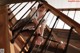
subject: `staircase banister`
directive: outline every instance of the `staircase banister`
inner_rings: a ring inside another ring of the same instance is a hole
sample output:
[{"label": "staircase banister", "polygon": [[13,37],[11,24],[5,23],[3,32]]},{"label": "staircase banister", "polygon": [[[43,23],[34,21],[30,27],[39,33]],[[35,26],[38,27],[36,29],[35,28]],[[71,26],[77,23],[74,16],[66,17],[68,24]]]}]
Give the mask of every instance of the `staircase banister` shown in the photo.
[{"label": "staircase banister", "polygon": [[14,3],[18,3],[27,2],[38,1],[40,0],[0,0],[0,5],[10,4]]},{"label": "staircase banister", "polygon": [[75,27],[74,28],[80,36],[80,24],[76,22],[66,15],[61,12],[57,9],[50,5],[45,1],[46,2],[43,2],[46,7],[47,8],[51,11],[49,12],[52,12],[54,15],[59,16],[60,19],[71,27]]}]

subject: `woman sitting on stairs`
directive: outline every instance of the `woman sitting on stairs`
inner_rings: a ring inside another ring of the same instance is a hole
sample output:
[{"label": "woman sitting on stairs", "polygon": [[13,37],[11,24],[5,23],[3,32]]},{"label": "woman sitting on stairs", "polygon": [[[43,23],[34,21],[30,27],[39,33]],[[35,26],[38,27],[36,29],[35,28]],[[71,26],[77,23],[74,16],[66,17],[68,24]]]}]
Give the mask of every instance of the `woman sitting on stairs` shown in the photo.
[{"label": "woman sitting on stairs", "polygon": [[[43,5],[42,3],[38,5],[38,9],[36,13],[34,14],[34,13],[36,10],[35,6],[31,11],[27,17],[21,20],[13,27],[12,31],[13,37],[15,35],[17,31],[20,31],[18,30],[22,28],[21,27],[28,21],[26,20],[30,20],[29,19],[33,14],[35,15],[31,18],[33,19],[31,19],[29,24],[27,24],[26,25],[26,26],[21,29],[23,30],[27,29],[30,30],[34,30],[37,25],[38,25],[40,20],[44,17],[45,13],[49,12],[48,11],[48,9],[44,6],[46,5]],[[40,45],[41,45],[42,41],[43,43],[43,38],[40,36],[43,36],[44,30],[46,25],[46,21],[47,20],[43,19],[41,24],[40,25],[37,29],[35,33],[36,38],[37,37],[35,41],[35,44]],[[31,23],[33,23],[33,27],[32,24],[30,24]],[[31,25],[31,26],[30,27],[30,25]]]}]

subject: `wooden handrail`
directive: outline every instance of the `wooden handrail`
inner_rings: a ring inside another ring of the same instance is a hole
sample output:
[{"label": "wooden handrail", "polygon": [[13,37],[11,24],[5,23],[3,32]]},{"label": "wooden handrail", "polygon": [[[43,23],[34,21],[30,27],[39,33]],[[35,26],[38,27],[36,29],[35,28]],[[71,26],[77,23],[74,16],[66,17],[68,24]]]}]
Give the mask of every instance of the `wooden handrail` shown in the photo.
[{"label": "wooden handrail", "polygon": [[14,3],[18,3],[27,2],[38,1],[40,0],[0,0],[0,5],[10,4]]},{"label": "wooden handrail", "polygon": [[60,19],[71,27],[75,27],[74,28],[78,33],[80,36],[80,24],[79,24],[66,15],[61,12],[57,9],[53,7],[50,5],[45,1],[46,2],[43,2],[47,9],[48,8],[50,11],[51,12],[57,16],[59,16]]}]

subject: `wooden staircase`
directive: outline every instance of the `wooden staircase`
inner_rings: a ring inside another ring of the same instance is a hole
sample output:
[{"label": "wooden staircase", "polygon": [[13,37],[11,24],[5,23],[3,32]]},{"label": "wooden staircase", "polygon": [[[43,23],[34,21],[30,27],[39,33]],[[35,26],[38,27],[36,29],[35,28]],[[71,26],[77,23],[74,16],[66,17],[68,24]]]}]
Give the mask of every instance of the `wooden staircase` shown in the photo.
[{"label": "wooden staircase", "polygon": [[[61,29],[49,28],[47,25],[44,33],[44,41],[41,46],[35,45],[35,46],[31,52],[32,53],[40,53],[41,50],[43,53],[66,53],[67,50],[67,53],[80,53],[80,45],[79,47],[80,41],[79,43],[80,37],[80,24],[79,24],[73,20],[71,19],[67,16],[61,12],[57,9],[48,4],[46,1],[41,0],[42,4],[43,2],[47,9],[48,8],[52,14],[56,15],[57,18],[60,19],[71,27],[73,27],[73,29],[72,30],[74,29],[76,31],[72,31],[71,30],[71,34],[69,34],[70,30]],[[1,39],[0,43],[2,43],[1,45],[0,48],[4,48],[5,51],[5,53],[20,53],[20,52],[22,49],[27,40],[25,39],[28,39],[28,36],[29,38],[32,32],[24,31],[25,32],[20,32],[18,36],[15,40],[14,44],[13,44],[9,41],[11,40],[13,36],[12,35],[12,30],[11,32],[10,27],[12,27],[16,22],[17,21],[15,17],[10,21],[8,23],[7,19],[11,18],[11,17],[15,15],[12,13],[10,13],[12,14],[8,16],[7,13],[11,12],[9,9],[7,12],[7,6],[4,6],[5,4],[8,4],[21,2],[25,2],[34,1],[32,0],[26,0],[28,1],[25,0],[21,1],[23,0],[16,1],[18,0],[12,0],[14,1],[6,2],[2,1],[2,3],[0,5],[1,5],[3,5],[3,6],[3,8],[1,8],[2,7],[2,6],[0,6],[0,8],[1,9],[2,9],[6,12],[4,12],[0,10],[2,13],[3,13],[3,17],[1,14],[0,12],[0,14],[1,20],[0,18],[1,23],[0,21],[1,24],[6,24],[2,26],[4,27],[0,27],[1,28],[3,29],[6,28],[7,32],[6,33],[5,30],[4,31],[0,31],[1,32],[4,32],[7,34],[2,33],[0,33],[0,38],[1,36],[0,41]],[[31,42],[27,44],[26,45],[23,51],[21,52],[24,53],[28,53],[28,50],[31,45],[30,44]],[[66,42],[69,41],[67,39],[68,35],[72,35],[71,36],[69,43]],[[7,16],[6,20],[5,18],[4,14],[5,15]],[[48,36],[48,35],[51,35],[49,39]],[[47,42],[46,45],[45,47],[45,42]],[[1,35],[4,35],[3,38]],[[6,44],[5,47],[4,46],[4,44]],[[3,21],[1,21],[2,18]],[[8,34],[7,35],[8,32],[10,33]],[[3,43],[5,41],[6,43]],[[65,47],[67,46],[68,48]],[[8,48],[10,49],[5,49]],[[6,1],[8,0],[4,0]],[[6,41],[4,40],[8,40]],[[31,39],[30,41],[32,41]],[[68,44],[68,46],[66,45]],[[6,7],[6,10],[5,8]],[[4,21],[6,22],[3,22]]]}]

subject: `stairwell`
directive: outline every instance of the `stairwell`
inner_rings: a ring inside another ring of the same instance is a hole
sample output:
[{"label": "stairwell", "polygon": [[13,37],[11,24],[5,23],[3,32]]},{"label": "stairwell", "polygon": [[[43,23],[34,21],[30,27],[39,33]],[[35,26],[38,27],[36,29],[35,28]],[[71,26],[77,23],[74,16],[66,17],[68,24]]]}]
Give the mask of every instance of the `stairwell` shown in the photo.
[{"label": "stairwell", "polygon": [[[61,12],[57,9],[48,4],[46,1],[40,1],[44,3],[45,6],[46,4],[46,8],[49,8],[50,12],[56,16],[56,20],[53,25],[53,28],[49,28],[47,25],[44,33],[44,41],[41,46],[35,45],[35,46],[31,52],[29,53],[41,53],[39,52],[46,53],[67,53],[65,52],[70,53],[80,53],[80,48],[79,43],[80,45],[79,39],[80,41],[80,35],[79,37],[80,33],[80,24],[79,24],[73,20],[71,19],[67,16]],[[0,38],[1,37],[0,39],[3,39],[0,41],[1,45],[2,43],[3,45],[0,46],[1,49],[1,47],[5,49],[5,51],[5,53],[8,53],[6,52],[11,53],[21,53],[19,52],[24,53],[28,53],[28,50],[31,45],[30,46],[31,42],[27,44],[26,43],[28,40],[27,40],[33,32],[36,32],[34,31],[26,31],[28,30],[24,31],[22,31],[17,35],[19,36],[16,36],[15,40],[14,38],[14,43],[11,43],[12,38],[13,39],[11,27],[13,27],[17,21],[15,17],[15,13],[14,15],[13,13],[9,8],[9,6],[5,6],[8,7],[6,9],[8,8],[8,12],[7,9],[5,12],[7,11],[7,13],[12,13],[10,14],[8,14],[10,16],[7,16],[7,15],[6,13],[6,15],[8,19],[12,19],[8,21],[10,22],[7,22],[6,26],[4,25],[2,29],[7,28],[7,30],[6,34],[3,33],[1,33]],[[60,19],[71,27],[73,27],[72,31],[70,31],[71,29],[70,30],[68,29],[69,30],[63,29],[58,29],[54,28],[55,23],[56,25],[57,19],[57,18]],[[68,41],[68,36],[71,35],[70,39],[69,40],[70,40],[69,43],[66,42]],[[35,36],[32,36],[29,40],[32,41],[32,38]],[[0,14],[1,16],[0,17],[2,18],[6,18]],[[9,2],[3,3],[5,2],[1,3],[1,4],[5,4]],[[6,21],[4,22],[0,22],[0,23],[4,24],[2,23],[6,23]],[[21,4],[17,6],[16,9],[21,5]],[[66,48],[66,45],[68,44],[68,46],[67,47],[69,48]],[[7,32],[9,32],[9,37],[7,33]],[[5,31],[6,30],[2,31],[0,32],[5,32]],[[22,1],[20,0],[20,2],[24,2]],[[13,8],[15,5],[14,3]],[[7,49],[5,48],[9,48],[10,49]],[[33,6],[35,4],[34,2]],[[5,9],[5,8],[2,9],[4,9],[3,12]],[[73,30],[74,28],[75,30],[76,31]],[[71,34],[68,33],[71,32]],[[4,36],[1,36],[3,34]],[[6,42],[5,44],[4,41],[5,41]],[[4,43],[5,45],[5,46],[4,48]],[[12,0],[11,3],[13,2]],[[18,2],[17,0],[16,3]],[[31,1],[33,0],[29,0]],[[5,15],[4,13],[3,15]],[[3,38],[5,37],[5,39]],[[8,40],[6,41],[4,40]]]}]

